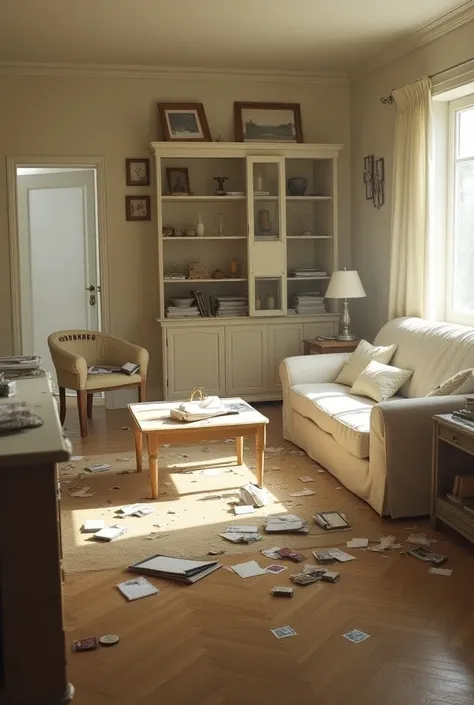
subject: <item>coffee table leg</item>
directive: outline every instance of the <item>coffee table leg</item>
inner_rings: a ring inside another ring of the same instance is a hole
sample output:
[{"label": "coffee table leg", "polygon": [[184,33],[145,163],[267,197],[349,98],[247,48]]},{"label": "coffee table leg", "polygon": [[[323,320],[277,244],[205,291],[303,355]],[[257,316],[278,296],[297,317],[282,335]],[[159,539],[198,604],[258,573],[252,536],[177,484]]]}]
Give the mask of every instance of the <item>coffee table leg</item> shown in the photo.
[{"label": "coffee table leg", "polygon": [[242,466],[243,462],[243,437],[237,437],[235,438],[236,448],[237,464]]},{"label": "coffee table leg", "polygon": [[137,427],[134,430],[135,441],[136,457],[136,464],[137,472],[142,472],[142,463],[143,441],[143,437],[141,432]]},{"label": "coffee table leg", "polygon": [[154,434],[148,434],[149,467],[151,484],[151,492],[153,500],[158,498],[158,449],[159,451],[158,440]]},{"label": "coffee table leg", "polygon": [[264,464],[264,453],[266,432],[266,428],[264,424],[257,426],[257,432],[255,437],[256,447],[256,460],[257,482],[259,487],[263,488]]}]

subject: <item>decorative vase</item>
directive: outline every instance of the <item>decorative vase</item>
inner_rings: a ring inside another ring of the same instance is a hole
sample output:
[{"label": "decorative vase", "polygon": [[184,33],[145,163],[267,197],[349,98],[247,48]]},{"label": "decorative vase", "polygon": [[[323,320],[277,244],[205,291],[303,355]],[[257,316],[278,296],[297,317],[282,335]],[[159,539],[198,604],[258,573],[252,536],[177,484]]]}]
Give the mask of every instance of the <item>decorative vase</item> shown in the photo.
[{"label": "decorative vase", "polygon": [[226,236],[225,235],[224,224],[224,214],[222,213],[218,213],[217,216],[217,236],[222,237]]},{"label": "decorative vase", "polygon": [[270,214],[269,210],[263,209],[258,211],[258,231],[262,233],[272,232],[272,223],[270,219]]},{"label": "decorative vase", "polygon": [[275,308],[275,298],[271,295],[267,295],[265,299],[265,303],[267,311],[268,310],[274,310]]},{"label": "decorative vase", "polygon": [[198,218],[195,229],[198,237],[203,237],[204,235],[204,226],[201,215],[199,213]]},{"label": "decorative vase", "polygon": [[261,172],[257,172],[255,179],[255,189],[258,193],[259,192],[263,191],[263,177]]},{"label": "decorative vase", "polygon": [[261,310],[262,306],[262,302],[260,297],[257,296],[255,299],[255,310]]},{"label": "decorative vase", "polygon": [[235,257],[231,259],[230,268],[230,274],[231,278],[236,278],[238,273],[238,264],[235,258]]},{"label": "decorative vase", "polygon": [[287,185],[290,196],[304,196],[307,188],[308,183],[306,178],[301,177],[293,177],[287,180]]}]

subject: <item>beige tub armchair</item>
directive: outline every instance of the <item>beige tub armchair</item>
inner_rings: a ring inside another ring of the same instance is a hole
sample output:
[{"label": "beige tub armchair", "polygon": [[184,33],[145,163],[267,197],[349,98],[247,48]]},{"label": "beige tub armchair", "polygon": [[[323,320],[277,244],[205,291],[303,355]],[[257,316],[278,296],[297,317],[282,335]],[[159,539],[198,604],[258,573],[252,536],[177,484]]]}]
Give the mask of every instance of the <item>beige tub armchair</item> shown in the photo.
[{"label": "beige tub armchair", "polygon": [[[87,436],[87,418],[92,418],[93,393],[95,392],[137,387],[139,401],[144,401],[146,396],[146,379],[149,355],[147,350],[124,340],[104,333],[86,330],[66,330],[53,333],[48,337],[48,345],[57,375],[60,400],[60,421],[64,423],[66,412],[66,389],[76,390],[79,415],[81,436]],[[122,373],[100,374],[88,375],[88,368],[94,365],[108,365],[121,366],[126,362],[138,363],[140,367],[138,373],[129,376]]]}]

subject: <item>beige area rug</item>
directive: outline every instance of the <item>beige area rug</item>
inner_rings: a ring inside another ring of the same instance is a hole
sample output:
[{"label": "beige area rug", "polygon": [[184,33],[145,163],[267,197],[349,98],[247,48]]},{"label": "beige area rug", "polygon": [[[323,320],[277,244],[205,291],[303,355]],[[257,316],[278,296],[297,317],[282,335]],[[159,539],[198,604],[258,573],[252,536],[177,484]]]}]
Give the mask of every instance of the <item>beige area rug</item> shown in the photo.
[{"label": "beige area rug", "polygon": [[[245,442],[244,459],[248,466],[236,466],[234,442],[218,442],[190,446],[162,448],[160,456],[159,500],[150,500],[150,485],[146,457],[143,473],[135,473],[135,453],[89,456],[60,465],[63,559],[65,572],[78,572],[126,566],[155,553],[202,559],[210,550],[225,550],[226,554],[245,554],[276,545],[304,549],[316,547],[341,545],[352,536],[379,539],[382,524],[370,507],[339,486],[335,479],[288,442],[268,449],[266,455],[265,487],[270,492],[270,500],[267,506],[248,516],[235,516],[232,502],[238,499],[239,487],[256,480],[253,472],[255,457],[252,443]],[[310,535],[265,535],[262,525],[266,516],[274,513],[294,513],[311,522]],[[80,530],[85,519],[104,519],[107,525],[118,523],[127,527],[127,533],[110,543],[98,542]],[[354,530],[328,534],[314,523],[312,516],[315,511],[337,509],[346,513]],[[261,529],[262,541],[252,544],[233,544],[218,536],[231,524],[258,525]],[[154,513],[144,517],[117,518],[115,513],[122,505],[145,501],[153,506]],[[111,470],[94,474],[84,470],[85,466],[98,463],[111,464]],[[92,496],[80,498],[71,497],[71,492],[89,486]],[[317,494],[304,497],[289,497],[290,493],[301,490],[306,486]],[[304,483],[297,478],[310,475],[315,481]]]}]

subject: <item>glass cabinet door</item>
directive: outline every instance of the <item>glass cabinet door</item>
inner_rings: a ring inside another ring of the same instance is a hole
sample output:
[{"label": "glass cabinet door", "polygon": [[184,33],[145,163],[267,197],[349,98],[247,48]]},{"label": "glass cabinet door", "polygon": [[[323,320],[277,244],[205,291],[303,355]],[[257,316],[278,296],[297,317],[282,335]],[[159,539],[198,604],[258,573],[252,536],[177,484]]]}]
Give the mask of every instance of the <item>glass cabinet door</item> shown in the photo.
[{"label": "glass cabinet door", "polygon": [[251,316],[286,315],[286,217],[285,160],[281,157],[271,157],[253,156],[247,158],[247,197],[248,219],[248,261],[249,283],[249,312]]}]

